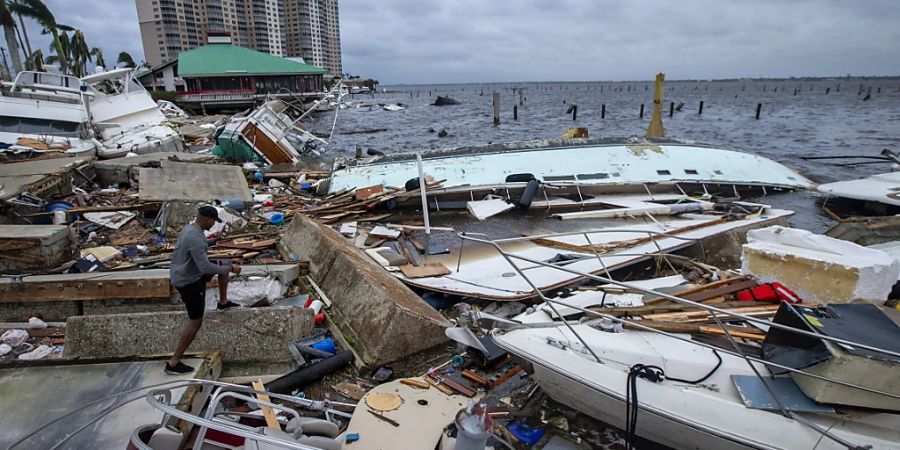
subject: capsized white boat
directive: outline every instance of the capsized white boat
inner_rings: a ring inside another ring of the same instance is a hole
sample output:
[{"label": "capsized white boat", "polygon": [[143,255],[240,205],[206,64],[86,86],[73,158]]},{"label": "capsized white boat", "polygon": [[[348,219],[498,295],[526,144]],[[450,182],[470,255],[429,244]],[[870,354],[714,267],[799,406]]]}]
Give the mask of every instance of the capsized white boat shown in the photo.
[{"label": "capsized white boat", "polygon": [[86,89],[81,80],[72,76],[43,72],[21,71],[13,82],[4,82],[0,91],[0,142],[7,145],[0,152],[64,152],[69,155],[82,156],[92,155],[96,148],[91,139],[93,135],[86,110],[85,104],[94,94]]},{"label": "capsized white boat", "polygon": [[89,113],[94,126],[99,132],[98,157],[103,158],[113,158],[125,156],[129,153],[142,154],[165,151],[174,152],[183,150],[183,140],[177,131],[165,124],[166,117],[144,87],[136,80],[132,69],[122,68],[83,77],[82,81],[88,84],[94,94],[88,104]]},{"label": "capsized white boat", "polygon": [[[424,173],[436,181],[443,180],[442,189],[431,190],[430,195],[500,189],[523,189],[532,178],[545,187],[533,198],[540,199],[568,187],[580,196],[598,193],[622,192],[636,186],[642,192],[651,188],[655,193],[688,191],[704,193],[713,189],[736,194],[738,189],[753,190],[757,195],[766,193],[766,189],[807,189],[813,186],[811,181],[781,164],[761,156],[699,144],[630,138],[626,139],[577,139],[562,141],[536,141],[422,152]],[[402,188],[409,181],[418,177],[415,153],[395,153],[370,159],[336,161],[330,181],[329,192],[379,185]]]},{"label": "capsized white boat", "polygon": [[900,172],[889,172],[873,175],[865,178],[821,184],[817,189],[820,193],[826,194],[829,198],[833,197],[858,201],[879,203],[895,207],[900,207]]},{"label": "capsized white boat", "polygon": [[[636,382],[639,406],[635,431],[638,436],[678,449],[830,449],[847,448],[800,421],[805,420],[849,443],[876,449],[895,449],[900,441],[900,415],[886,412],[851,409],[839,414],[831,413],[796,412],[800,420],[789,418],[777,412],[747,408],[732,380],[732,376],[755,376],[745,359],[719,351],[721,363],[711,349],[660,334],[642,331],[606,332],[585,324],[571,325],[603,363],[597,362],[576,336],[563,324],[548,327],[519,328],[507,331],[494,330],[492,337],[499,346],[532,363],[535,379],[551,398],[611,425],[626,429],[626,389],[629,370],[636,364],[660,366],[668,378],[659,383],[638,378]],[[697,385],[670,379],[698,380],[710,375]],[[766,374],[764,365],[754,363],[756,369]]]},{"label": "capsized white boat", "polygon": [[315,150],[317,146],[327,142],[300,128],[298,121],[287,114],[288,105],[280,100],[269,100],[245,116],[233,116],[217,136],[217,145],[212,152],[232,162],[260,162],[268,165],[279,164],[293,164],[298,162],[302,153]]},{"label": "capsized white boat", "polygon": [[[573,232],[495,240],[504,250],[515,256],[541,262],[557,259],[562,255],[567,259],[564,267],[586,273],[601,273],[648,259],[651,254],[672,252],[695,244],[698,240],[736,229],[764,226],[792,215],[792,211],[762,207],[761,213],[731,220],[723,216],[710,214],[684,214],[678,217],[653,218],[601,228],[593,227]],[[405,283],[418,288],[462,296],[502,301],[520,300],[534,297],[538,295],[527,281],[492,246],[469,242],[455,248],[451,247],[449,254],[428,256],[428,263],[443,264],[451,273],[439,276],[411,278],[398,271],[391,272]],[[524,260],[512,259],[516,266],[526,271],[531,281],[538,289],[545,290],[569,284],[582,277]]]}]

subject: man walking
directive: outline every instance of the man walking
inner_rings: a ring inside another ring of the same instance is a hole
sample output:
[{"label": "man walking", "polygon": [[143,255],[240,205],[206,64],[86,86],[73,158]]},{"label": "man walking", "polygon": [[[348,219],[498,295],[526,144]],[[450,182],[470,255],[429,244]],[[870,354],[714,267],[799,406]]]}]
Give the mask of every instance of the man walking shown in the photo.
[{"label": "man walking", "polygon": [[181,362],[181,358],[194,339],[202,324],[206,304],[205,300],[206,284],[213,276],[217,276],[220,296],[217,309],[225,309],[239,305],[227,300],[227,288],[229,273],[240,274],[242,268],[237,264],[226,266],[216,265],[209,261],[207,253],[208,248],[204,232],[212,228],[215,223],[221,221],[218,216],[218,212],[213,206],[201,206],[193,223],[186,225],[179,235],[171,261],[170,270],[171,284],[177,289],[186,308],[189,320],[182,332],[179,342],[171,359],[166,363],[165,372],[171,374],[184,374],[194,372],[193,368]]}]

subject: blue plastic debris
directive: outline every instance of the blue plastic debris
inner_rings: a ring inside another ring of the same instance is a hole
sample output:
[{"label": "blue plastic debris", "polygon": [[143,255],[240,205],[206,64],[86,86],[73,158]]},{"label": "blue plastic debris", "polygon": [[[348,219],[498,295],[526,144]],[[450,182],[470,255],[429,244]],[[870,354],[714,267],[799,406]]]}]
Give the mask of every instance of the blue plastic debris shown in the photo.
[{"label": "blue plastic debris", "polygon": [[351,443],[359,440],[360,438],[359,434],[357,433],[350,433],[345,436],[345,442],[347,443]]},{"label": "blue plastic debris", "polygon": [[521,442],[529,446],[536,444],[545,434],[545,430],[541,428],[532,427],[522,423],[514,422],[507,425],[506,428]]}]

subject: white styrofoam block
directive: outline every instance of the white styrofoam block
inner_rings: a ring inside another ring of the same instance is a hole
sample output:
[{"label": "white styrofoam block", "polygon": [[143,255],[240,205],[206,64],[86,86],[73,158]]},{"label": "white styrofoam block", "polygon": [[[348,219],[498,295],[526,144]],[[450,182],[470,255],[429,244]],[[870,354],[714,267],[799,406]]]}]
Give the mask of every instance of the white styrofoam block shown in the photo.
[{"label": "white styrofoam block", "polygon": [[498,214],[513,209],[514,205],[498,198],[491,199],[481,200],[467,202],[466,206],[471,215],[481,221]]},{"label": "white styrofoam block", "polygon": [[[900,275],[900,262],[884,251],[864,247],[848,241],[844,241],[798,229],[772,226],[766,228],[749,231],[742,256],[742,273],[755,276],[764,282],[779,281],[789,278],[794,282],[785,284],[790,288],[794,289],[806,300],[829,302],[846,302],[856,300],[863,300],[882,304]],[[848,274],[843,280],[853,280],[852,289],[828,289],[841,281],[832,275],[839,273]],[[759,266],[751,267],[753,254],[767,256],[772,263],[770,267]],[[829,294],[841,291],[843,298],[829,298]],[[807,271],[801,278],[798,272]]]}]

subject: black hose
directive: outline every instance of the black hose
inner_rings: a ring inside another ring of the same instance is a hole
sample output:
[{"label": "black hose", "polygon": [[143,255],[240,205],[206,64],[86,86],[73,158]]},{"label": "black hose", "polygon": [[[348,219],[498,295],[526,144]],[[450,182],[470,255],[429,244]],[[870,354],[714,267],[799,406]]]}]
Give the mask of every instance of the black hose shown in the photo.
[{"label": "black hose", "polygon": [[354,357],[352,351],[346,350],[326,358],[315,364],[301,367],[296,370],[265,384],[265,390],[275,393],[282,394],[290,394],[293,390],[300,389],[324,376],[342,369],[353,361]]},{"label": "black hose", "polygon": [[636,437],[636,429],[639,406],[637,392],[637,378],[639,377],[652,382],[659,383],[667,379],[673,381],[695,385],[703,382],[709,378],[721,365],[723,361],[721,357],[717,351],[713,350],[714,355],[717,357],[717,364],[704,376],[696,380],[688,380],[672,377],[667,377],[662,368],[652,365],[644,365],[639,363],[632,366],[627,376],[626,389],[626,426],[625,433],[626,449],[631,450]]}]

